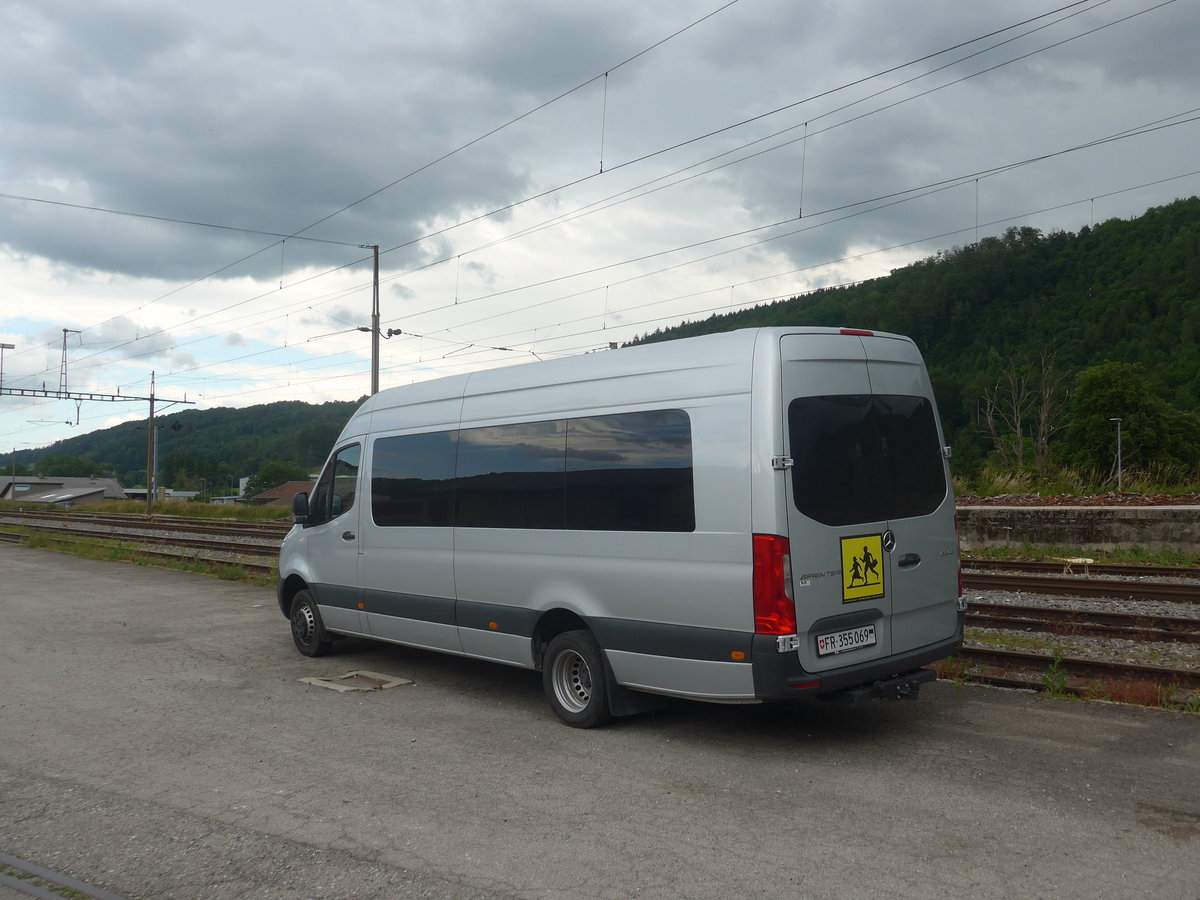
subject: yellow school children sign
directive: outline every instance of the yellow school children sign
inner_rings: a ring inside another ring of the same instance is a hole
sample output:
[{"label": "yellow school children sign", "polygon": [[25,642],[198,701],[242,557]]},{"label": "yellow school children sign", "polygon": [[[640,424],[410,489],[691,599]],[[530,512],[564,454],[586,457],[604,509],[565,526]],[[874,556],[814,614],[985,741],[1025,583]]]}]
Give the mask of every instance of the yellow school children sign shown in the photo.
[{"label": "yellow school children sign", "polygon": [[882,539],[880,534],[841,538],[841,549],[843,589],[843,602],[847,603],[884,597],[885,587]]}]

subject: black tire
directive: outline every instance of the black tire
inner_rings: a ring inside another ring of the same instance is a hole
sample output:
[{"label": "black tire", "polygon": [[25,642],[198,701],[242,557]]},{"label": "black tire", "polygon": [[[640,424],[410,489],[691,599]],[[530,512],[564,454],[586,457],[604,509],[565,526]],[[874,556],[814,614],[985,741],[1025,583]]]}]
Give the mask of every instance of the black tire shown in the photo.
[{"label": "black tire", "polygon": [[300,590],[293,599],[290,619],[293,639],[298,650],[305,656],[314,657],[325,655],[332,649],[333,639],[326,633],[315,601],[308,590]]},{"label": "black tire", "polygon": [[606,723],[612,718],[608,700],[606,664],[602,649],[593,634],[585,629],[560,633],[549,643],[543,663],[543,683],[546,694],[554,711],[563,722],[574,727],[589,728]]}]

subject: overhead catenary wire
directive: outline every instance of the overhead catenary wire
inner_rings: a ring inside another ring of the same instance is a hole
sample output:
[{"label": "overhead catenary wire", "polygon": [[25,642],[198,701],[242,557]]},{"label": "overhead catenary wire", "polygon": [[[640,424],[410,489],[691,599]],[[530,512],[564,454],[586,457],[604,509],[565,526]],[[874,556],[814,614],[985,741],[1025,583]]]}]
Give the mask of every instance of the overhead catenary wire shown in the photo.
[{"label": "overhead catenary wire", "polygon": [[[19,199],[135,217],[217,229],[254,233],[286,239],[291,238],[348,246],[363,247],[362,241],[346,242],[303,237],[304,233],[380,194],[484,141],[595,82],[600,78],[631,63],[740,2],[740,0],[728,0],[717,8],[679,28],[606,69],[604,73],[595,75],[447,152],[415,169],[295,231],[286,234],[161,216],[145,213],[129,212],[14,195],[0,195],[9,199]],[[273,243],[131,310],[135,311],[193,285],[216,276],[241,263],[272,248]],[[118,317],[112,317],[83,330],[91,330]]]},{"label": "overhead catenary wire", "polygon": [[[1108,136],[1042,155],[976,172],[968,173],[951,178],[873,198],[853,202],[831,210],[825,210],[813,214],[804,226],[793,231],[759,240],[752,244],[733,248],[697,259],[674,264],[666,268],[633,276],[625,281],[635,280],[675,268],[710,260],[717,256],[746,249],[747,247],[778,240],[831,223],[812,223],[812,219],[831,212],[842,212],[873,203],[889,201],[889,205],[899,202],[904,202],[905,198],[923,195],[928,192],[945,190],[991,174],[1007,171],[1051,158],[1080,150],[1102,145],[1113,141],[1142,135],[1167,127],[1196,121],[1196,117],[1180,118],[1198,110],[1192,109],[1163,119],[1126,129]],[[740,236],[795,221],[794,219],[775,223],[722,236],[718,238],[668,250],[631,260],[627,260],[584,273],[585,274],[645,260],[650,257],[659,256],[712,243],[721,240]],[[159,347],[143,354],[150,355],[161,352]],[[473,299],[478,300],[487,299],[498,295],[493,294]],[[560,297],[534,305],[547,305]],[[852,215],[857,215],[876,210],[868,209]],[[423,313],[409,313],[409,319]],[[200,367],[194,367],[183,371],[194,371]],[[563,279],[554,279],[551,281],[559,281],[572,276],[564,276]],[[273,348],[270,352],[275,352],[281,348]],[[585,293],[595,289],[590,287]],[[499,293],[511,293],[516,290]],[[538,286],[548,283],[540,282]],[[221,363],[208,364],[217,365]]]},{"label": "overhead catenary wire", "polygon": [[[253,300],[257,300],[262,299],[264,295],[263,294],[259,294],[251,298],[241,302],[247,302],[247,304]],[[216,316],[216,314],[221,314],[217,312],[218,313],[210,313],[206,314],[207,317]],[[716,240],[721,240],[719,239],[713,239]],[[477,298],[480,299],[485,299],[483,298]],[[1064,7],[1062,8],[1066,8],[1068,7]],[[665,252],[669,252],[671,251],[667,251]],[[864,202],[862,203],[865,203],[865,199]],[[316,277],[318,276],[313,276]]]},{"label": "overhead catenary wire", "polygon": [[[267,235],[285,240],[289,237],[299,238],[305,232],[376,195],[389,189],[497,133],[601,78],[606,77],[608,73],[619,69],[721,12],[733,5],[738,0],[733,0],[676,31],[652,45],[636,53],[610,68],[606,72],[585,81],[491,130],[395,180],[305,227],[289,234],[263,231],[235,226],[225,226],[182,219],[171,219],[167,217],[148,214],[81,206],[79,208],[110,212],[115,214],[195,225],[208,228],[222,229]],[[782,112],[819,98],[825,97],[883,76],[937,57],[964,47],[1037,21],[1051,17],[1063,12],[1083,6],[1094,0],[1074,0],[1076,1],[1039,15],[1026,18],[1018,22],[922,56],[833,88],[827,89],[800,100],[795,101],[758,115],[731,124],[716,130],[658,150],[633,160],[627,161],[609,169],[611,171],[653,158],[679,148]],[[381,251],[384,255],[446,233],[455,228],[509,211],[519,205],[543,198],[596,177],[596,173],[584,177],[505,205],[439,230],[437,230]],[[272,244],[204,276],[137,307],[129,312],[137,310],[223,272],[277,245]],[[357,243],[310,238],[303,239],[320,243],[339,244],[343,246],[362,246]],[[345,265],[328,270],[313,277],[319,277],[365,261],[368,257],[363,257]],[[1165,0],[1154,9],[1177,1]],[[210,316],[219,314],[226,310],[219,310],[205,315]],[[66,206],[76,206],[55,201],[40,201],[55,203]],[[241,302],[249,302],[262,296],[261,294]],[[1101,6],[1112,0],[1101,0]],[[105,320],[104,324],[120,316]],[[993,46],[1010,42],[1010,39]],[[28,200],[36,200],[36,198],[20,198]],[[1046,26],[1039,26],[1038,30]]]},{"label": "overhead catenary wire", "polygon": [[[473,342],[460,340],[440,339],[428,335],[409,332],[405,336],[456,346],[462,351],[470,351],[478,355],[489,351],[504,350],[503,356],[493,358],[491,362],[512,362],[521,345],[499,348],[487,342],[503,335],[480,338]],[[982,224],[985,228],[1016,221],[1026,221],[1032,217],[1051,211],[1153,186],[1165,180],[1159,180],[1130,186],[1090,198],[1077,199],[1068,203],[1024,212]],[[606,329],[595,327],[556,335],[562,339],[593,337],[590,342],[549,352],[554,356],[569,355],[595,349],[595,341]],[[686,312],[646,318],[624,323],[628,327],[643,327],[683,316],[693,316],[730,311],[725,303],[708,307],[693,308]],[[802,291],[788,291],[773,295],[759,296],[737,304],[737,308],[747,308],[784,299],[816,293],[834,287],[847,286],[858,282],[850,281]],[[975,225],[971,223],[959,229],[934,235],[926,235],[904,243],[855,254],[859,257],[972,232]],[[324,375],[311,379],[290,378],[287,383],[299,386],[362,376],[360,372],[355,371],[333,376]],[[206,398],[213,401],[251,395],[278,389],[279,383],[268,386],[226,394],[213,394]],[[334,367],[328,358],[313,361],[309,368],[318,369]],[[383,368],[387,372],[404,371],[417,364],[412,362]],[[636,308],[644,310],[652,306],[672,302],[681,298],[671,297],[651,304],[641,304]],[[559,323],[554,328],[597,318],[593,315]],[[697,296],[725,290],[727,286],[721,285],[690,295]],[[764,281],[792,273],[783,272],[738,284]],[[827,260],[805,268],[817,268],[838,262],[838,260]],[[1198,170],[1173,177],[1177,179],[1199,175]],[[474,359],[471,363],[458,362],[452,369],[464,365],[476,365],[479,361]],[[536,355],[532,349],[526,349],[525,353]],[[443,362],[438,368],[443,370],[448,368]],[[525,342],[531,348],[534,341]],[[268,353],[284,348],[272,348]]]}]

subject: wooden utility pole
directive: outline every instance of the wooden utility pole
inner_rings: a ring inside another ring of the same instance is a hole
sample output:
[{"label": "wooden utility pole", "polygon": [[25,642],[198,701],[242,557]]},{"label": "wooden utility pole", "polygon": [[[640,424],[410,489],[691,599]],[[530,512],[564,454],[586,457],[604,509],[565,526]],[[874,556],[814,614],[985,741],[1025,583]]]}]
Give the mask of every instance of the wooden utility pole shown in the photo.
[{"label": "wooden utility pole", "polygon": [[371,396],[379,392],[380,342],[379,272],[379,245],[372,245],[374,261],[373,294],[371,326],[372,336],[372,363]]},{"label": "wooden utility pole", "polygon": [[147,493],[146,516],[152,515],[155,487],[154,480],[156,431],[155,422],[155,373],[153,370],[150,384],[149,411],[147,434]]}]

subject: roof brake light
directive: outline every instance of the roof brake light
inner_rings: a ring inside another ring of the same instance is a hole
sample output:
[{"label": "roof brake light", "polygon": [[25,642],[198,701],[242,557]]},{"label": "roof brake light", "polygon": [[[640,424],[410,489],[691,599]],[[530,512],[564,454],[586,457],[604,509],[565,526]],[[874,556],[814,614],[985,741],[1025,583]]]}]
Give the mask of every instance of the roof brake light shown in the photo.
[{"label": "roof brake light", "polygon": [[840,334],[844,335],[863,336],[874,336],[874,332],[869,330],[846,328],[840,329]]}]

